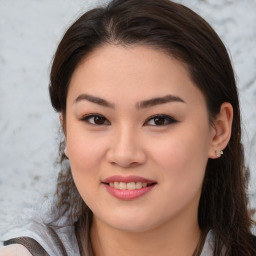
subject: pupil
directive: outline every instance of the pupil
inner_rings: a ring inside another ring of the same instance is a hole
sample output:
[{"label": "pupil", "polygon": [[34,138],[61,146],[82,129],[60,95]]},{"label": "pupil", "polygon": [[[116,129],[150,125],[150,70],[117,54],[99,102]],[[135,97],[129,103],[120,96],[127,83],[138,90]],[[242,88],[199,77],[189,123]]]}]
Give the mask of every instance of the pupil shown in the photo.
[{"label": "pupil", "polygon": [[103,117],[97,116],[95,118],[94,116],[94,121],[95,123],[101,125],[99,124],[104,124],[105,120]]},{"label": "pupil", "polygon": [[154,117],[154,121],[156,125],[164,125],[165,121],[165,119],[160,117],[156,117],[155,119]]}]

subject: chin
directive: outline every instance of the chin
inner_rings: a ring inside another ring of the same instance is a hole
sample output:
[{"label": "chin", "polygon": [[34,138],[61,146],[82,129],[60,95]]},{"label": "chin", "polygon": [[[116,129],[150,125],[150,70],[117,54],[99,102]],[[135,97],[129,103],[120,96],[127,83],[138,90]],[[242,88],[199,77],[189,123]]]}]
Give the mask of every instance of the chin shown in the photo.
[{"label": "chin", "polygon": [[112,227],[123,232],[138,233],[146,232],[152,229],[147,225],[138,225],[130,224],[130,225],[126,223],[127,224],[120,225],[122,224],[118,225],[112,225]]},{"label": "chin", "polygon": [[157,227],[157,222],[156,220],[148,219],[145,215],[141,217],[138,216],[134,217],[128,216],[125,218],[116,217],[116,216],[112,218],[108,218],[105,222],[106,223],[113,228],[124,232],[145,232]]}]

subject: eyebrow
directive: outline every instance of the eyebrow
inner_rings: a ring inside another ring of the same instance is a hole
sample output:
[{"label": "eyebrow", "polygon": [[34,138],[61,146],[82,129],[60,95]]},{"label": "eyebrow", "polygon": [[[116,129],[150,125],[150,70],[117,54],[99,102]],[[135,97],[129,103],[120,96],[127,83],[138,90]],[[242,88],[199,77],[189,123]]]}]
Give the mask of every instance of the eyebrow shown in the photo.
[{"label": "eyebrow", "polygon": [[[184,100],[177,96],[171,95],[170,94],[162,97],[158,97],[136,103],[136,107],[137,109],[141,109],[150,107],[162,104],[173,102],[177,102],[186,103]],[[95,103],[99,105],[107,107],[114,108],[115,106],[114,104],[109,102],[106,100],[99,97],[94,96],[87,94],[81,94],[75,99],[74,103],[81,102],[79,101],[85,100],[90,102]]]},{"label": "eyebrow", "polygon": [[83,100],[86,100],[90,102],[95,103],[102,106],[114,108],[114,104],[111,103],[99,97],[94,96],[86,94],[83,94],[79,95],[76,99],[74,103],[76,103]]},{"label": "eyebrow", "polygon": [[136,108],[139,109],[147,108],[150,107],[162,104],[173,102],[178,102],[187,103],[184,100],[177,96],[171,95],[170,94],[162,97],[158,97],[143,101],[140,102],[136,104]]}]

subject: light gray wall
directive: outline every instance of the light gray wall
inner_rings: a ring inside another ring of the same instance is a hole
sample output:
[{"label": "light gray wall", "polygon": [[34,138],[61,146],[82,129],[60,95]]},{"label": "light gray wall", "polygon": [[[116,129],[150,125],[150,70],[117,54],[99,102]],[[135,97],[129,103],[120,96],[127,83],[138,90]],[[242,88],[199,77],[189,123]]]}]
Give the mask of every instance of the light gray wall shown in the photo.
[{"label": "light gray wall", "polygon": [[[58,133],[58,115],[51,109],[48,93],[49,70],[52,57],[62,34],[75,18],[89,7],[105,1],[87,0],[46,0],[42,1],[30,0],[0,0],[0,224],[0,235],[4,229],[3,225],[14,216],[19,215],[22,210],[41,198],[45,193],[53,190],[58,169],[54,164],[57,155]],[[187,0],[182,2],[201,14],[216,30],[224,41],[230,52],[237,76],[241,99],[244,131],[244,139],[247,164],[251,167],[252,177],[250,192],[253,196],[256,192],[256,66],[256,0]],[[256,207],[256,203],[252,200],[252,204]]]}]

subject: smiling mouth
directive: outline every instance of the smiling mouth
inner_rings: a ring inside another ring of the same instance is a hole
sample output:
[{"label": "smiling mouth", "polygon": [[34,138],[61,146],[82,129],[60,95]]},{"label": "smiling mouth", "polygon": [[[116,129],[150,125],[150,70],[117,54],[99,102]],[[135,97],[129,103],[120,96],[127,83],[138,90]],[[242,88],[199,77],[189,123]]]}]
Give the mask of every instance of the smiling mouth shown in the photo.
[{"label": "smiling mouth", "polygon": [[156,183],[137,182],[112,182],[108,183],[103,183],[113,188],[121,190],[137,190],[148,187],[155,185]]}]

